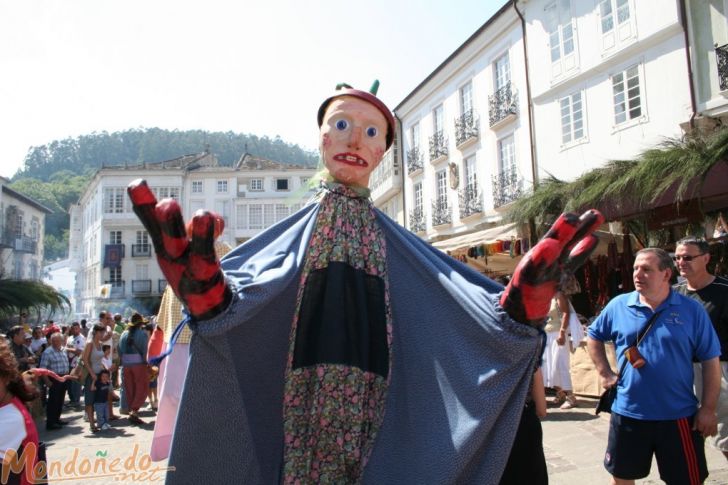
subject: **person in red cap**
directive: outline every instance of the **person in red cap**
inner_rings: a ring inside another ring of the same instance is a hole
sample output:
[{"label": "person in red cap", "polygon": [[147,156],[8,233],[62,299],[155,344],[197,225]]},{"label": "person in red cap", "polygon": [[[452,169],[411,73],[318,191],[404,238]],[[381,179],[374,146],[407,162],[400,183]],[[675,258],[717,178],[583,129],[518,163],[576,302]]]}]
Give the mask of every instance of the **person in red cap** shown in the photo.
[{"label": "person in red cap", "polygon": [[222,483],[495,483],[505,466],[541,346],[540,331],[563,273],[581,264],[597,243],[592,233],[604,218],[597,212],[561,215],[544,239],[525,256],[506,289],[433,248],[377,210],[370,199],[369,177],[395,139],[395,117],[376,95],[377,82],[368,93],[343,84],[321,104],[317,117],[324,170],[321,187],[314,202],[230,252],[220,263],[214,253],[215,215],[199,210],[192,219],[191,237],[187,238],[179,206],[172,198],[158,202],[144,180],[132,181],[128,190],[135,212],[148,230],[167,282],[185,306],[193,332],[188,370],[170,455],[167,484],[214,479]]}]

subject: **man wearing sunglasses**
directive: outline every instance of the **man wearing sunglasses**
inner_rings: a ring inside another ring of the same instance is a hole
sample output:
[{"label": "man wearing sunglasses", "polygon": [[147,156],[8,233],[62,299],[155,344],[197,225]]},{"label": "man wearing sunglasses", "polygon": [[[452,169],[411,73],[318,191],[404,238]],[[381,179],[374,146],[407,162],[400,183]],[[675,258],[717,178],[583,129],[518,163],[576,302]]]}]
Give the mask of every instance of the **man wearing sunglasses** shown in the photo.
[{"label": "man wearing sunglasses", "polygon": [[[675,290],[680,293],[696,300],[704,306],[709,315],[718,336],[721,348],[720,362],[722,378],[721,383],[721,391],[717,407],[718,423],[718,435],[709,439],[728,459],[728,278],[712,275],[707,268],[710,257],[708,244],[703,238],[687,237],[678,241],[675,253],[675,260],[678,271],[686,280],[675,286]],[[700,364],[695,364],[695,381],[697,397],[701,395],[702,387],[702,374]]]}]

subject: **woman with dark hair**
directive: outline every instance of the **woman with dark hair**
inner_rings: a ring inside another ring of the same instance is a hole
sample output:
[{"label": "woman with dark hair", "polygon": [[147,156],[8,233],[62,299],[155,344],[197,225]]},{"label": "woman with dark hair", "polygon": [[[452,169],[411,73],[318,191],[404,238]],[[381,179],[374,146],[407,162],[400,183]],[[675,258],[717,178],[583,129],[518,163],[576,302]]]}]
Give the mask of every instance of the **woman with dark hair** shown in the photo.
[{"label": "woman with dark hair", "polygon": [[102,342],[106,334],[106,327],[100,324],[97,324],[93,326],[92,337],[86,344],[81,357],[83,364],[88,372],[84,385],[84,402],[91,433],[96,433],[99,429],[95,424],[94,411],[94,391],[91,386],[96,379],[99,372],[104,369],[103,362],[104,354],[102,346]]},{"label": "woman with dark hair", "polygon": [[37,429],[25,403],[31,401],[37,397],[37,392],[34,387],[27,385],[18,369],[18,365],[14,356],[6,342],[0,339],[0,431],[0,462],[3,468],[9,465],[14,456],[20,457],[24,452],[29,454],[29,459],[21,472],[15,476],[11,470],[9,483],[31,484],[37,482],[34,473],[35,466],[40,459],[45,459],[39,457],[39,442]]}]

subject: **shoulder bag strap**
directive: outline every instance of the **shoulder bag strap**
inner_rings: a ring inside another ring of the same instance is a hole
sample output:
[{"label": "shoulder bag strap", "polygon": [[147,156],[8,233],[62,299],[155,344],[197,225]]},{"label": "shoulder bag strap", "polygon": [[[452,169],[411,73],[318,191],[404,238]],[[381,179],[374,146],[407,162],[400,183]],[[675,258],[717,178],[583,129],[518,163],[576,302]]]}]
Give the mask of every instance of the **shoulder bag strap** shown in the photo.
[{"label": "shoulder bag strap", "polygon": [[[642,329],[639,333],[635,345],[636,348],[642,341],[653,325],[657,318],[661,312],[655,312]],[[626,357],[625,357],[620,368],[618,376],[618,380],[620,379],[625,369],[626,365],[628,361]]]}]

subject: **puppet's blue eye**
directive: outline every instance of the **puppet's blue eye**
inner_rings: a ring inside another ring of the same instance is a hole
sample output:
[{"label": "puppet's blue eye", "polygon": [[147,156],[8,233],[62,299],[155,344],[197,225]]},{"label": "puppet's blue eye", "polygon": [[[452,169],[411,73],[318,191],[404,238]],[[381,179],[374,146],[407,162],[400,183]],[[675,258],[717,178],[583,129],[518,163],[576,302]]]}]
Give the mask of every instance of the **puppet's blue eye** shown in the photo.
[{"label": "puppet's blue eye", "polygon": [[335,126],[337,130],[343,131],[347,129],[349,125],[347,121],[343,119],[337,120]]},{"label": "puppet's blue eye", "polygon": [[375,137],[378,133],[377,127],[371,126],[366,129],[366,135],[369,137]]}]

